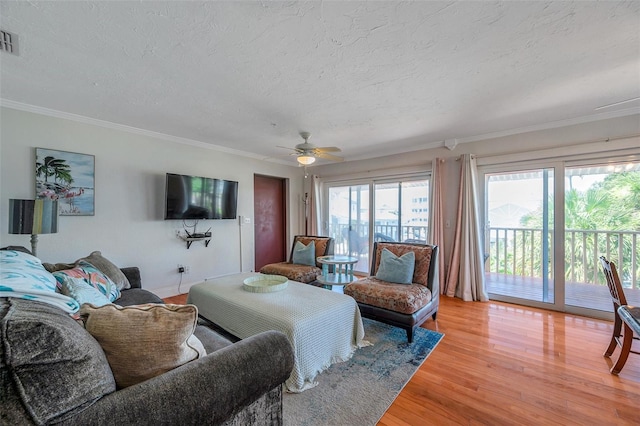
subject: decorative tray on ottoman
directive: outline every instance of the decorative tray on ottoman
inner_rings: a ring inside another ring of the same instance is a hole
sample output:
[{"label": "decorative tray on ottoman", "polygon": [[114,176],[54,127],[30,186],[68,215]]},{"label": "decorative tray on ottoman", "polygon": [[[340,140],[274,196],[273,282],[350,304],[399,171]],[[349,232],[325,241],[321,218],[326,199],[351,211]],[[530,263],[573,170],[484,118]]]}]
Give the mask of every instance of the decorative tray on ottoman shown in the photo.
[{"label": "decorative tray on ottoman", "polygon": [[288,281],[287,277],[279,275],[272,275],[262,274],[247,278],[243,282],[243,290],[256,293],[262,293],[275,292],[283,290],[288,286]]}]

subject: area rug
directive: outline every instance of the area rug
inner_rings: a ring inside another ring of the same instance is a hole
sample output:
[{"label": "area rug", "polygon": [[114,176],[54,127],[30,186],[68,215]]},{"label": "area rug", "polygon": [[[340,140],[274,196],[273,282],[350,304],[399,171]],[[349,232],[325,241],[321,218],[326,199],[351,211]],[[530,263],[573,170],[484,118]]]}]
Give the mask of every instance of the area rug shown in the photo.
[{"label": "area rug", "polygon": [[357,425],[362,426],[375,425],[423,362],[444,336],[443,334],[421,328],[415,330],[413,344],[407,343],[406,332],[402,329],[367,319],[363,319],[365,330],[365,339],[374,344],[357,350],[349,361],[335,364],[316,377],[319,384],[315,387],[298,394],[285,393],[283,399],[284,426],[338,426]]}]

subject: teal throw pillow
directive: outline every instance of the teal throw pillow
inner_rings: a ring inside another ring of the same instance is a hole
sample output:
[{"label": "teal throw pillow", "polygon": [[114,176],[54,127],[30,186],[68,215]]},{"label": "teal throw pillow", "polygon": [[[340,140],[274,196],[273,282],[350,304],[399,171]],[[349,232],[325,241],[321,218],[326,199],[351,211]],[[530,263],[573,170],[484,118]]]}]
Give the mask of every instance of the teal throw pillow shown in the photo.
[{"label": "teal throw pillow", "polygon": [[90,303],[99,307],[111,303],[107,296],[103,294],[97,288],[90,284],[83,278],[74,277],[66,274],[60,274],[56,272],[54,275],[60,284],[61,286],[61,293],[72,298],[77,301],[79,305],[86,303]]},{"label": "teal throw pillow", "polygon": [[301,241],[297,241],[294,246],[292,258],[292,263],[297,264],[305,265],[314,266],[316,265],[315,252],[315,244],[312,240],[307,247]]},{"label": "teal throw pillow", "polygon": [[[92,287],[107,298],[111,303],[119,298],[121,294],[116,284],[108,277],[88,262],[81,260],[75,268],[66,270],[56,271],[53,275],[58,282],[60,289],[63,294],[71,295],[69,282],[68,278],[75,278],[84,281],[87,285]],[[63,291],[65,283],[67,294]]]},{"label": "teal throw pillow", "polygon": [[375,277],[378,279],[389,282],[403,284],[411,284],[413,277],[415,265],[415,252],[409,252],[399,257],[394,254],[386,248],[383,248],[381,254],[381,259],[379,267]]}]

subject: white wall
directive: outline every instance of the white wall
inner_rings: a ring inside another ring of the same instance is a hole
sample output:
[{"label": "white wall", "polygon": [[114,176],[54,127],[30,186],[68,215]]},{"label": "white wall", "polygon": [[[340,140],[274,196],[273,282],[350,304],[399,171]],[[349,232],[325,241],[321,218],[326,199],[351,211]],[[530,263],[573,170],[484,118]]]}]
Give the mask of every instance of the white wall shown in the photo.
[{"label": "white wall", "polygon": [[[140,266],[144,287],[163,297],[177,294],[181,275],[177,273],[177,264],[189,265],[190,272],[184,275],[180,290],[185,293],[190,285],[206,278],[239,272],[242,252],[242,270],[251,271],[254,265],[253,200],[253,173],[290,178],[290,226],[288,230],[291,236],[303,231],[302,205],[303,173],[298,167],[281,165],[194,146],[95,125],[6,108],[2,108],[0,119],[0,246],[19,245],[30,247],[29,235],[8,235],[8,199],[13,198],[33,199],[35,195],[35,148],[40,147],[95,155],[95,216],[60,216],[58,234],[39,235],[38,257],[47,262],[71,262],[97,249],[119,266]],[[164,179],[167,172],[234,180],[239,182],[238,214],[251,218],[251,224],[241,226],[235,220],[209,220],[200,222],[198,229],[204,232],[209,226],[214,234],[208,248],[201,242],[194,242],[188,251],[184,242],[176,237],[175,231],[182,228],[182,221],[163,221]]]}]

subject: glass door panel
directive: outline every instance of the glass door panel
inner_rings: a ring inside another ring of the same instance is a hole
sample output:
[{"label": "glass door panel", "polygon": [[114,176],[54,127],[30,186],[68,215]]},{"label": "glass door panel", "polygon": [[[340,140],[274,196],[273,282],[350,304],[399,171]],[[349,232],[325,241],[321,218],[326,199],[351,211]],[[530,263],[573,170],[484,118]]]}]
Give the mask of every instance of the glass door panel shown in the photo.
[{"label": "glass door panel", "polygon": [[488,222],[485,228],[485,283],[492,298],[499,295],[548,303],[554,303],[553,259],[553,168],[539,169],[486,175],[486,217]]},{"label": "glass door panel", "polygon": [[353,270],[368,273],[369,265],[369,185],[354,185],[350,186],[330,187],[328,191],[329,236],[333,237],[335,242],[334,254],[355,256],[359,259]]},{"label": "glass door panel", "polygon": [[[327,212],[329,235],[335,239],[335,253],[357,257],[359,260],[354,269],[359,272],[369,273],[371,243],[377,241],[406,241],[426,243],[428,233],[429,179],[409,176],[406,181],[397,180],[382,182],[337,186],[329,185],[327,189]],[[369,199],[371,193],[375,194],[374,200]]]},{"label": "glass door panel", "polygon": [[399,184],[396,182],[392,183],[375,184],[375,190],[374,213],[374,241],[400,241],[400,201],[399,197],[400,191]]},{"label": "glass door panel", "polygon": [[374,221],[374,241],[393,241],[426,243],[428,231],[429,183],[427,179],[410,181],[381,183],[375,184]]},{"label": "glass door panel", "polygon": [[429,205],[429,180],[423,180],[401,182],[401,241],[408,242],[427,243],[428,229]]},{"label": "glass door panel", "polygon": [[615,263],[629,304],[640,305],[640,162],[630,162],[622,164],[567,167],[565,171],[565,305],[604,311],[612,311],[611,298],[598,260],[601,255]]}]

